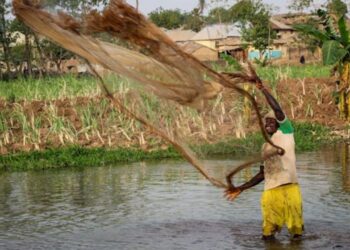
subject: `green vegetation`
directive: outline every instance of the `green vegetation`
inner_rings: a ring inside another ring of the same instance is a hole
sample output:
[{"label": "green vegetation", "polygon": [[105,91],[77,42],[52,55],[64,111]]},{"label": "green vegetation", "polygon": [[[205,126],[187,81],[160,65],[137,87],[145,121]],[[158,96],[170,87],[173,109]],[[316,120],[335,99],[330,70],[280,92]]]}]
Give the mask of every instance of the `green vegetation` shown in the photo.
[{"label": "green vegetation", "polygon": [[[127,118],[109,105],[108,100],[90,97],[96,96],[98,88],[95,79],[90,77],[78,78],[71,75],[66,76],[37,79],[19,79],[11,83],[7,82],[0,82],[0,98],[14,104],[5,106],[0,115],[0,147],[7,147],[10,154],[12,144],[18,148],[14,152],[32,151],[28,153],[19,153],[0,156],[0,170],[17,171],[23,170],[53,168],[72,167],[97,166],[122,162],[169,158],[181,158],[174,149],[162,150],[160,139],[153,136],[145,135],[142,126],[138,123]],[[221,99],[216,100],[211,111],[214,115],[209,119],[191,109],[182,108],[177,110],[179,117],[176,121],[172,120],[172,109],[163,107],[160,111],[158,100],[154,100],[142,95],[140,100],[144,103],[144,111],[154,123],[159,116],[164,117],[164,123],[168,126],[176,125],[179,131],[193,141],[202,138],[193,148],[201,157],[208,157],[216,155],[231,155],[245,153],[259,153],[263,140],[260,133],[249,134],[243,139],[234,138],[244,136],[244,132],[238,136],[235,130],[243,127],[242,119],[238,119],[237,114],[241,110],[242,102],[232,102],[227,106],[223,106]],[[295,66],[287,66],[283,67],[271,66],[258,69],[259,75],[273,87],[282,79],[312,77],[329,77],[330,67],[318,65],[304,65],[303,67]],[[314,150],[331,140],[331,130],[320,125],[305,123],[294,123],[296,130],[295,137],[297,151]],[[216,143],[204,143],[208,137],[210,142],[220,140],[213,140],[225,119],[231,119],[235,126],[230,132],[227,140]],[[130,87],[128,81],[117,78],[110,81],[115,85],[110,86],[119,93],[126,93]],[[39,105],[31,104],[31,100],[50,100]],[[147,141],[148,152],[139,149]],[[74,99],[78,96],[88,96],[84,100],[78,101]],[[53,104],[59,99],[69,98],[58,105]],[[22,105],[20,101],[25,101],[26,105]],[[63,115],[62,111],[70,111]]]},{"label": "green vegetation", "polygon": [[294,79],[299,78],[299,79],[311,77],[315,78],[319,78],[330,77],[331,70],[331,66],[325,66],[317,64],[309,64],[301,66],[277,66],[259,67],[257,70],[259,75],[262,79],[266,81],[270,81],[276,79],[278,80],[290,78]]},{"label": "green vegetation", "polygon": [[[263,136],[259,133],[254,133],[249,135],[243,139],[231,139],[224,142],[220,142],[216,144],[210,144],[198,146],[195,150],[199,153],[204,156],[236,154],[237,153],[257,153],[260,151],[261,147],[264,142]],[[335,141],[335,138],[332,138],[330,129],[324,126],[316,124],[306,123],[292,123],[295,129],[295,133],[296,151],[301,152],[315,150],[328,143]]]},{"label": "green vegetation", "polygon": [[[0,156],[0,170],[5,171],[18,171],[73,167],[101,166],[123,162],[135,162],[143,160],[178,159],[182,157],[172,148],[165,150],[155,150],[150,152],[146,152],[141,150],[120,148],[111,150],[104,148],[96,148],[68,147],[60,149],[51,149],[44,151],[37,151],[29,153],[23,153],[10,155]],[[202,157],[220,156],[240,154],[258,153],[263,142],[263,138],[260,133],[254,133],[243,139],[232,139],[214,144],[198,145],[191,148]],[[307,123],[294,123],[296,147],[297,152],[315,150],[326,144],[334,141],[332,137],[329,129],[323,126]]]},{"label": "green vegetation", "polygon": [[[10,102],[14,102],[22,100],[51,100],[76,97],[77,96],[91,96],[100,92],[95,79],[87,76],[78,78],[73,75],[63,75],[63,76],[39,78],[38,79],[30,78],[21,78],[8,82],[0,81],[0,98],[4,99]],[[269,82],[279,81],[284,78],[326,77],[330,76],[331,66],[316,65],[308,64],[310,65],[296,66],[277,66],[259,67],[257,70],[262,79]],[[222,69],[214,65],[213,67],[219,70],[232,71],[235,69],[231,67]],[[124,82],[120,78],[119,83]]]},{"label": "green vegetation", "polygon": [[98,87],[94,78],[90,77],[84,77],[78,78],[74,75],[63,75],[65,76],[49,77],[35,79],[31,78],[20,78],[16,80],[12,80],[11,82],[4,82],[0,81],[0,97],[10,102],[14,102],[22,100],[53,100],[57,99],[70,98],[78,96],[85,96],[95,94],[98,92]]},{"label": "green vegetation", "polygon": [[145,152],[140,150],[130,149],[122,149],[108,150],[104,148],[96,148],[96,149],[77,147],[67,147],[69,148],[57,149],[51,149],[44,151],[39,151],[28,153],[22,153],[14,155],[0,156],[0,170],[5,171],[15,171],[34,170],[72,167],[101,166],[120,162],[132,162],[150,159],[157,160],[167,158],[178,158],[179,156],[176,151],[172,149],[155,151],[153,152]]},{"label": "green vegetation", "polygon": [[337,94],[339,102],[338,108],[341,117],[350,121],[350,111],[349,107],[350,101],[350,95],[348,90],[350,86],[350,76],[349,72],[350,66],[350,45],[349,30],[345,13],[339,12],[340,16],[334,15],[336,6],[341,5],[341,1],[333,1],[334,6],[329,10],[324,10],[320,9],[317,11],[320,21],[323,26],[322,28],[306,24],[295,25],[296,30],[300,32],[308,35],[317,39],[322,46],[323,62],[326,65],[336,65],[335,69],[338,73],[339,79],[339,90]]}]

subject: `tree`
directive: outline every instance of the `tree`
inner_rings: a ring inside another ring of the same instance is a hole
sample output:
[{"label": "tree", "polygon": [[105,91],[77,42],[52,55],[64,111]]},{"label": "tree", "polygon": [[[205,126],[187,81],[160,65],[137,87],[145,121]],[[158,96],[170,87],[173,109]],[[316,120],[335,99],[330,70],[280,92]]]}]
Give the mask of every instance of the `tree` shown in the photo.
[{"label": "tree", "polygon": [[334,16],[329,14],[324,10],[318,10],[317,13],[320,19],[320,28],[304,24],[294,25],[295,29],[301,32],[312,36],[319,40],[322,47],[323,59],[323,63],[326,65],[337,65],[335,67],[339,74],[340,89],[337,93],[339,102],[338,105],[340,116],[350,122],[350,50],[350,44],[349,31],[346,23],[346,19],[345,15],[341,16],[338,20],[334,20]]},{"label": "tree", "polygon": [[340,17],[348,13],[348,9],[346,4],[343,1],[339,0],[330,0],[327,6],[328,12],[337,16]]},{"label": "tree", "polygon": [[24,54],[23,58],[27,65],[27,68],[29,75],[32,73],[32,43],[31,41],[33,36],[33,32],[26,26],[20,21],[18,19],[14,19],[11,23],[9,31],[14,34],[15,32],[19,32],[25,36],[25,47]]},{"label": "tree", "polygon": [[200,13],[200,9],[196,8],[186,15],[184,25],[184,29],[189,29],[196,32],[199,32],[202,28],[204,24],[204,20]]},{"label": "tree", "polygon": [[313,2],[313,0],[293,0],[291,4],[290,3],[289,8],[297,11],[302,11],[306,8],[310,7],[310,6]]},{"label": "tree", "polygon": [[[4,51],[3,56],[9,70],[11,62],[18,66],[22,67],[24,60],[27,64],[27,70],[30,75],[32,72],[32,65],[36,55],[39,55],[40,64],[39,73],[46,70],[46,58],[49,58],[54,61],[60,70],[62,60],[67,59],[73,56],[73,54],[60,47],[55,45],[48,41],[41,42],[36,33],[33,32],[20,21],[16,19],[10,20],[5,19],[5,17],[11,10],[10,5],[6,4],[6,0],[0,0],[0,41]],[[92,8],[107,4],[108,0],[46,0],[45,2],[46,8],[53,9],[63,9],[64,11],[76,16],[80,15]],[[24,46],[20,45],[15,45],[13,48],[13,56],[11,53],[10,43],[15,42],[16,38],[12,35],[17,33],[15,32],[19,32],[25,36],[25,42]],[[36,48],[39,53],[34,53]]]},{"label": "tree", "polygon": [[43,52],[47,58],[48,58],[56,64],[58,71],[59,71],[63,70],[61,68],[62,61],[65,60],[72,58],[74,55],[73,53],[63,48],[48,40],[44,40],[42,41],[43,47]]},{"label": "tree", "polygon": [[[305,45],[307,49],[313,53],[319,48],[322,47],[322,41],[321,41],[315,37],[309,34],[301,32],[299,32],[298,35],[298,42],[301,43],[301,42]],[[308,18],[304,24],[305,24],[316,29],[319,27],[319,20],[313,16],[310,16],[310,18]]]},{"label": "tree", "polygon": [[107,0],[46,0],[45,2],[46,6],[44,7],[55,9],[60,8],[73,15],[77,16],[85,12],[89,9],[95,7],[102,4],[104,7],[109,1]]},{"label": "tree", "polygon": [[202,14],[204,10],[206,3],[206,1],[204,0],[199,0],[198,7],[199,10],[198,10],[200,14]]},{"label": "tree", "polygon": [[[326,6],[329,13],[334,14],[335,14],[340,17],[348,12],[347,5],[341,0],[328,0],[324,2],[324,6]],[[314,1],[315,0],[293,0],[291,6],[290,4],[289,8],[298,11],[302,11],[306,8],[309,8]]]},{"label": "tree", "polygon": [[2,46],[3,52],[2,54],[3,56],[2,60],[5,62],[7,69],[8,73],[11,69],[10,64],[11,56],[10,43],[14,41],[14,37],[11,36],[13,35],[9,32],[10,20],[5,16],[9,15],[10,11],[10,7],[9,3],[6,3],[6,0],[0,0],[0,42]]},{"label": "tree", "polygon": [[175,29],[181,27],[184,23],[185,19],[185,15],[184,13],[183,15],[179,9],[173,10],[165,10],[162,8],[158,8],[150,13],[149,12],[149,17],[151,21],[157,25],[158,27],[162,27],[168,29]]},{"label": "tree", "polygon": [[233,19],[232,13],[231,11],[223,7],[216,7],[218,8],[211,9],[209,12],[207,17],[206,18],[206,22],[211,24],[218,23],[228,23],[233,22],[234,17]]},{"label": "tree", "polygon": [[240,0],[234,5],[230,9],[233,22],[238,22],[241,30],[242,39],[252,44],[252,46],[261,52],[261,55],[264,55],[269,46],[271,42],[275,37],[275,34],[270,27],[269,20],[271,15],[270,10],[267,6],[263,4],[261,0]]}]

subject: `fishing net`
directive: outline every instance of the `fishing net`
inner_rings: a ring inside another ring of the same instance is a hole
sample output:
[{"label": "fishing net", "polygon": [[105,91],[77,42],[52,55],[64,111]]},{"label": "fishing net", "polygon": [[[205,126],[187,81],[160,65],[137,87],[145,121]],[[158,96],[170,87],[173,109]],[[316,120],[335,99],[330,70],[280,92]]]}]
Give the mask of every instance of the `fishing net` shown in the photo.
[{"label": "fishing net", "polygon": [[[22,0],[13,0],[13,6],[15,15],[37,33],[41,34],[65,48],[84,58],[99,81],[101,89],[110,102],[129,118],[136,120],[155,134],[170,144],[206,178],[214,185],[223,188],[232,187],[232,178],[238,171],[264,159],[258,158],[243,164],[227,174],[226,183],[211,176],[188,144],[190,126],[188,122],[205,124],[211,130],[215,130],[220,124],[220,120],[215,114],[215,109],[219,106],[224,88],[233,90],[237,99],[243,96],[250,101],[256,113],[265,140],[277,149],[269,155],[265,155],[266,158],[276,155],[281,149],[272,144],[263,128],[261,117],[255,99],[238,84],[245,82],[255,83],[260,81],[254,70],[250,65],[243,67],[240,72],[225,74],[221,74],[201,62],[191,55],[184,52],[180,47],[167,37],[165,33],[148,20],[134,8],[122,0],[111,0],[108,6],[101,12],[92,10],[81,19],[76,19],[62,12],[53,14],[44,10],[38,1]],[[122,89],[113,87],[113,83],[119,76],[128,80],[127,88]],[[116,43],[109,43],[97,38],[99,34],[107,34],[115,39]],[[199,111],[209,111],[214,115],[210,119],[203,120]],[[102,72],[96,65],[107,71]],[[118,77],[112,78],[113,73]],[[234,111],[231,117],[235,118]]]}]

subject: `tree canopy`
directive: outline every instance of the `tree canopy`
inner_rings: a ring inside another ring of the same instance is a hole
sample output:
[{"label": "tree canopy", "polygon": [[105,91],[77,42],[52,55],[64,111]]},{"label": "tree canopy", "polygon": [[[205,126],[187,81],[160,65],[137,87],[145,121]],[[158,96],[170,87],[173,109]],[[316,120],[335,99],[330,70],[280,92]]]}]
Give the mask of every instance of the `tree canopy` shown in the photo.
[{"label": "tree canopy", "polygon": [[[339,16],[341,16],[347,13],[348,11],[347,5],[344,1],[340,0],[325,0],[323,3],[323,4],[327,9],[329,13],[335,14]],[[298,11],[302,11],[307,8],[311,7],[311,6],[314,2],[314,0],[293,0],[291,4],[290,3],[289,8]]]},{"label": "tree canopy", "polygon": [[261,51],[265,51],[268,47],[271,41],[275,36],[274,32],[271,29],[269,24],[270,16],[271,18],[270,9],[260,0],[240,0],[234,5],[229,9],[232,14],[232,22],[238,22],[241,29],[242,39],[250,43],[257,49]]},{"label": "tree canopy", "polygon": [[186,17],[186,15],[179,10],[180,9],[170,10],[171,9],[166,10],[162,8],[159,8],[154,11],[152,11],[149,15],[150,20],[158,26],[161,27],[168,29],[175,29],[180,27],[184,25]]}]

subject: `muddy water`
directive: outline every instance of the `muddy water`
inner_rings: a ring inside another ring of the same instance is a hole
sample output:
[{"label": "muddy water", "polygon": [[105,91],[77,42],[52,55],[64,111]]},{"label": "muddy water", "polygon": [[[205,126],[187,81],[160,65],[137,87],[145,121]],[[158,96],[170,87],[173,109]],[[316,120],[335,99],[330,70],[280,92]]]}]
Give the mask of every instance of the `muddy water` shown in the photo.
[{"label": "muddy water", "polygon": [[[5,173],[0,176],[0,249],[202,249],[350,249],[350,147],[342,145],[320,151],[298,155],[299,176],[304,202],[304,212],[306,231],[304,238],[300,241],[291,241],[285,229],[278,236],[278,241],[266,243],[260,240],[260,197],[263,185],[243,193],[233,204],[222,199],[222,190],[212,187],[190,166],[185,162],[171,161],[139,163],[128,165],[69,170],[16,173]],[[240,163],[243,159],[239,161],[230,159],[218,159],[205,161],[211,172],[220,178],[231,166]],[[252,176],[256,170],[244,171],[237,179],[239,183]]]}]

